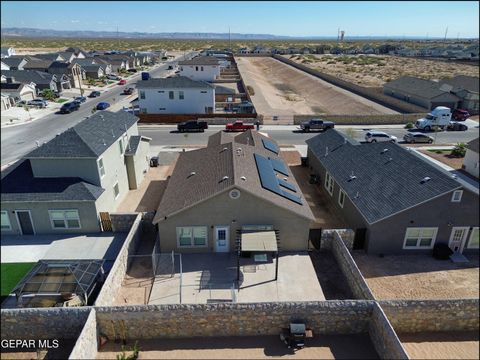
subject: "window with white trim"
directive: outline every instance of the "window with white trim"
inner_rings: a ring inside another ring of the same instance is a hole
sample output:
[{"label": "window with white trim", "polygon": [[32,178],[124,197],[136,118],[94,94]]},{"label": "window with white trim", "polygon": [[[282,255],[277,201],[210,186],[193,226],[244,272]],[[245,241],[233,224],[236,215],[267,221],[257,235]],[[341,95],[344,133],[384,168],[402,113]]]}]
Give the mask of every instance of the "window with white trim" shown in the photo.
[{"label": "window with white trim", "polygon": [[51,223],[53,229],[79,229],[81,228],[78,210],[49,210],[49,215]]},{"label": "window with white trim", "polygon": [[1,211],[1,230],[11,230],[11,225],[8,213],[7,211]]},{"label": "window with white trim", "polygon": [[327,172],[326,171],[325,180],[325,188],[330,195],[333,195],[334,183],[334,181],[330,174]]},{"label": "window with white trim", "polygon": [[[470,249],[479,249],[480,235],[479,231],[479,227],[474,227],[471,232],[467,248]],[[3,230],[3,226],[2,224],[2,228]]]},{"label": "window with white trim", "polygon": [[182,100],[184,99],[184,91],[179,91],[179,99]]},{"label": "window with white trim", "polygon": [[403,249],[428,249],[432,248],[435,242],[436,236],[437,236],[438,228],[429,228],[423,227],[425,228],[407,228],[405,237],[404,242]]},{"label": "window with white trim", "polygon": [[124,150],[124,148],[122,139],[121,138],[118,142],[120,154],[122,157]]},{"label": "window with white trim", "polygon": [[118,199],[117,198],[119,195],[119,186],[118,182],[116,182],[113,187],[114,195],[114,199]]},{"label": "window with white trim", "polygon": [[145,99],[145,92],[144,90],[140,90],[139,93],[140,99]]},{"label": "window with white trim", "polygon": [[460,202],[463,194],[463,190],[455,190],[452,195],[451,202]]},{"label": "window with white trim", "polygon": [[169,91],[169,99],[174,99],[174,91]]},{"label": "window with white trim", "polygon": [[346,196],[345,192],[341,189],[340,188],[338,200],[339,205],[343,208],[344,207],[345,197]]},{"label": "window with white trim", "polygon": [[97,161],[97,163],[99,171],[101,177],[102,179],[105,175],[105,171],[103,162],[103,158],[99,158]]},{"label": "window with white trim", "polygon": [[207,226],[191,226],[189,227],[176,227],[177,237],[177,243],[178,247],[207,247]]}]

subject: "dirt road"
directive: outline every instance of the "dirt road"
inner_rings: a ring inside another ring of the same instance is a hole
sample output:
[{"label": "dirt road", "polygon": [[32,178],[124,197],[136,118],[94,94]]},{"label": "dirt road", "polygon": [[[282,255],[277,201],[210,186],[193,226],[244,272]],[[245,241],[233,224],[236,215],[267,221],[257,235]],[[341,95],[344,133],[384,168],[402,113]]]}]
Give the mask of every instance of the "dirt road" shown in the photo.
[{"label": "dirt road", "polygon": [[301,114],[339,114],[344,115],[391,114],[396,112],[345,90],[341,89],[315,77],[269,57],[237,57],[236,59],[239,70],[246,85],[254,89],[255,94],[251,97],[257,112],[267,116]]}]

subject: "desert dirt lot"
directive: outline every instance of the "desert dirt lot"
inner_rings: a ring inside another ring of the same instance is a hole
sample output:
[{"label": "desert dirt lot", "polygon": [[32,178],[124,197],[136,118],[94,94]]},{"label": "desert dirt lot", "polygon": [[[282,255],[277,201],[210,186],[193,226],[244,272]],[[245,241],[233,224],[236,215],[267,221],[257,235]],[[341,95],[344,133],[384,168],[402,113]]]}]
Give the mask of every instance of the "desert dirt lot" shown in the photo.
[{"label": "desert dirt lot", "polygon": [[355,84],[367,87],[382,87],[384,83],[406,75],[418,77],[426,79],[437,80],[448,78],[458,75],[478,76],[479,67],[474,65],[442,61],[411,58],[386,55],[284,55],[284,57]]},{"label": "desert dirt lot", "polygon": [[475,332],[429,332],[421,333],[399,334],[399,337],[406,351],[411,359],[479,359],[479,333]]},{"label": "desert dirt lot", "polygon": [[[286,359],[377,359],[378,355],[375,351],[368,335],[361,334],[357,335],[318,335],[311,339],[307,339],[305,348],[295,352],[287,348],[285,344],[280,341],[279,336],[262,336],[206,338],[172,339],[142,340],[138,341],[139,351],[138,359]],[[97,353],[97,359],[114,359],[121,350],[121,344],[109,342]],[[131,340],[125,348],[129,348],[133,345]],[[126,351],[127,356],[132,352]]]},{"label": "desert dirt lot", "polygon": [[322,80],[269,57],[237,57],[236,59],[239,70],[246,86],[251,86],[255,93],[251,98],[258,114],[269,116],[277,116],[297,114],[334,114],[349,115],[390,114],[396,112],[352,93],[334,86]]},{"label": "desert dirt lot", "polygon": [[454,263],[449,260],[437,260],[429,255],[399,255],[382,257],[354,252],[353,256],[368,285],[376,298],[380,300],[401,299],[441,299],[474,298],[478,297],[479,287],[479,260],[477,255],[466,255],[470,263]]}]

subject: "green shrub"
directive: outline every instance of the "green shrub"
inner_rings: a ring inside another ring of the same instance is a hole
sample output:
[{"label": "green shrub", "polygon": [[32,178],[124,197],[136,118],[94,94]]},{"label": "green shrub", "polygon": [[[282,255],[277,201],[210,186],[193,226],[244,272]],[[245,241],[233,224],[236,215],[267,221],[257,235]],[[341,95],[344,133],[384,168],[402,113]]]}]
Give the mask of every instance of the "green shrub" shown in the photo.
[{"label": "green shrub", "polygon": [[443,153],[442,150],[436,150],[435,153],[438,154],[442,154]]},{"label": "green shrub", "polygon": [[462,158],[465,157],[466,151],[466,144],[464,143],[458,143],[451,152],[451,156]]},{"label": "green shrub", "polygon": [[408,122],[405,126],[406,129],[412,129],[414,126],[415,125],[411,122]]},{"label": "green shrub", "polygon": [[253,87],[249,85],[245,86],[247,87],[247,91],[251,96],[255,95],[255,92]]}]

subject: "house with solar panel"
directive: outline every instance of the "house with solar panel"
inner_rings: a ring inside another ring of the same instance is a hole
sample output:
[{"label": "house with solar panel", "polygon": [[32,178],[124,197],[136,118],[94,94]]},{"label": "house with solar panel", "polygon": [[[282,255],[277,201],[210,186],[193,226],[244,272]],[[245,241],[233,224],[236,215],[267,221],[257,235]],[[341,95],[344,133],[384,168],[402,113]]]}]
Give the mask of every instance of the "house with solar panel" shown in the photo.
[{"label": "house with solar panel", "polygon": [[114,212],[130,189],[136,189],[149,169],[149,143],[150,139],[139,135],[137,125],[138,118],[125,112],[114,113],[102,110],[84,120],[36,148],[2,173],[1,184],[1,233],[20,235],[77,233],[91,233],[101,231],[100,213]]},{"label": "house with solar panel", "polygon": [[438,168],[421,156],[397,144],[391,143],[383,143],[361,144],[345,136],[333,128],[306,141],[308,146],[308,165],[330,205],[340,213],[351,229],[355,230],[354,249],[365,249],[368,253],[379,254],[414,254],[431,252],[436,244],[446,244],[454,253],[479,252],[479,197],[478,188],[456,179],[449,173]]},{"label": "house with solar panel", "polygon": [[314,217],[292,173],[279,154],[279,147],[275,141],[253,130],[234,136],[220,131],[209,138],[207,147],[201,149],[181,153],[161,200],[153,222],[158,225],[161,252],[235,252],[241,247],[245,249],[270,251],[285,250],[306,250],[308,246],[310,222],[314,221]]}]

